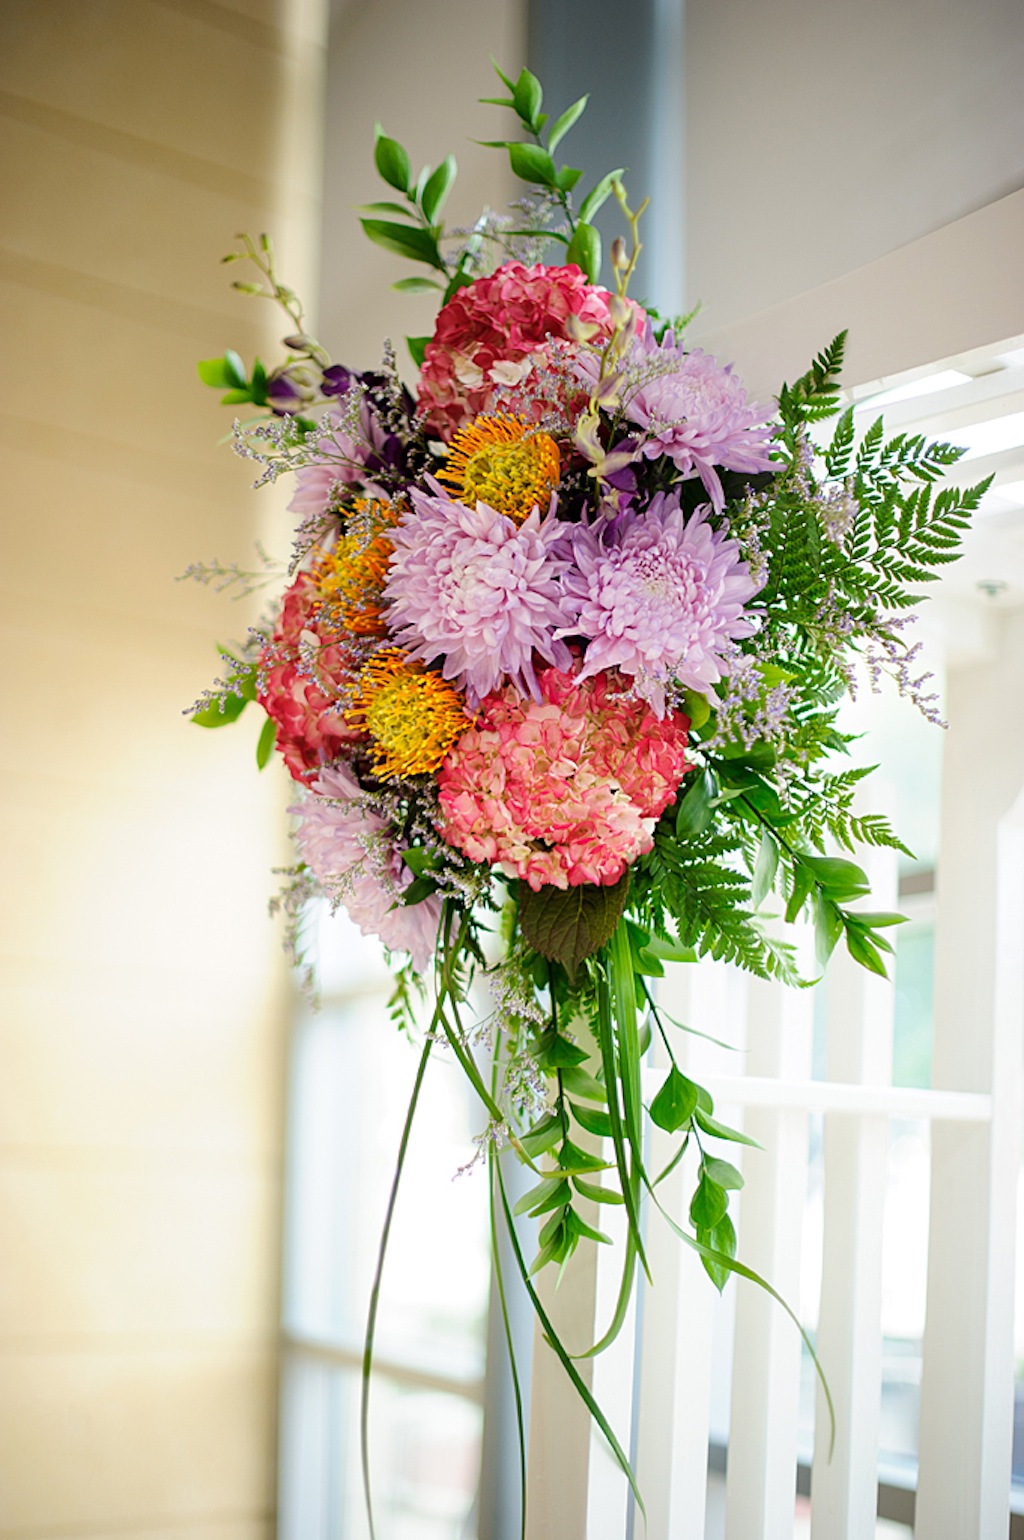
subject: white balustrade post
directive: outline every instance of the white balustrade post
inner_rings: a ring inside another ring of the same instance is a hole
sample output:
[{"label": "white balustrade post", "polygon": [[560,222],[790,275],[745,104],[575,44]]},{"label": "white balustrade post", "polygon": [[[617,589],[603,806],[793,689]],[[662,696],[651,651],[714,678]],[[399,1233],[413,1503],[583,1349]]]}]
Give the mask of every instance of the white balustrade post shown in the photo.
[{"label": "white balustrade post", "polygon": [[[812,1483],[812,1540],[859,1540],[874,1533],[877,1501],[877,1452],[880,1411],[883,1212],[889,1125],[885,1113],[852,1115],[833,1111],[825,1116],[823,1268],[816,1347],[833,1396],[836,1422],[835,1448],[830,1451],[830,1426],[824,1394],[818,1386]],[[853,963],[841,942],[829,966],[827,1076],[830,1081],[889,1086],[892,1078],[893,983]],[[896,909],[897,863],[893,850],[857,852],[871,883],[871,908]],[[875,810],[886,811],[884,789],[875,783]]]},{"label": "white balustrade post", "polygon": [[[727,1476],[726,1540],[772,1540],[792,1533],[797,1455],[801,1345],[798,1332],[777,1303],[755,1285],[736,1279],[736,1314]],[[802,1232],[807,1174],[808,1114],[792,1110],[747,1109],[742,1128],[764,1148],[743,1150],[742,1164],[745,1180],[739,1214],[739,1257],[769,1281],[795,1309],[798,1305]],[[813,1002],[809,992],[754,978],[748,984],[746,1071],[760,1076],[805,1079],[810,1073]]]},{"label": "white balustrade post", "polygon": [[[719,1307],[716,1292],[698,1259],[649,1205],[646,1235],[654,1286],[643,1285],[640,1381],[637,1414],[637,1472],[647,1511],[647,1535],[652,1540],[704,1540],[705,1530],[713,1329]],[[669,967],[658,989],[658,1000],[671,1015],[688,1026],[743,1045],[743,1021],[736,1018],[736,980],[723,965],[707,962]],[[684,1072],[702,1082],[721,1069],[725,1053],[698,1037],[685,1035],[669,1027],[677,1060]],[[678,1225],[688,1227],[687,1210],[696,1175],[690,1157],[658,1189],[660,1201]],[[649,1164],[654,1175],[666,1164],[679,1140],[653,1131]],[[656,1091],[660,1076],[657,1071],[648,1093]]]},{"label": "white balustrade post", "polygon": [[935,1088],[992,1093],[992,1124],[969,1126],[938,1122],[933,1128],[927,1309],[923,1353],[916,1532],[923,1540],[1002,1540],[1007,1535],[1013,1408],[1013,1285],[1016,1187],[1020,1161],[1020,1100],[1024,923],[1020,789],[1024,764],[1024,615],[1009,613],[994,618],[995,655],[950,670],[947,709],[951,725],[945,745],[936,949],[935,1019],[932,1082]]}]

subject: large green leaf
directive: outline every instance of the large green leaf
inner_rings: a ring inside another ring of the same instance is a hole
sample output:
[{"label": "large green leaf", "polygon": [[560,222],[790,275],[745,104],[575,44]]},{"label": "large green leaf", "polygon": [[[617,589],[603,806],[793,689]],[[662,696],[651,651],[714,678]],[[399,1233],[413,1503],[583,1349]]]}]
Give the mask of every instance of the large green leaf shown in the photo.
[{"label": "large green leaf", "polygon": [[628,872],[615,884],[611,886],[584,884],[563,890],[547,884],[536,893],[524,883],[520,884],[519,923],[524,939],[541,955],[562,964],[571,980],[583,961],[593,954],[611,938],[621,916],[628,891]]},{"label": "large green leaf", "polygon": [[407,226],[391,221],[361,218],[360,222],[367,237],[385,249],[412,260],[423,262],[443,272],[445,268],[434,235],[420,227],[412,225]]}]

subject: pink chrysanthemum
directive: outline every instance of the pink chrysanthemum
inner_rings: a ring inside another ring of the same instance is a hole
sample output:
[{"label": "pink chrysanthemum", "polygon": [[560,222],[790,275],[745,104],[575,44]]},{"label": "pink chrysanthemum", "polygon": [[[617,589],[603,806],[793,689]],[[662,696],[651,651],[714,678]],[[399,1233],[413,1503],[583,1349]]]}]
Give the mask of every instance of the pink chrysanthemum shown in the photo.
[{"label": "pink chrysanthemum", "polygon": [[577,526],[572,540],[576,567],[564,579],[572,632],[589,638],[581,680],[613,666],[634,678],[636,693],[649,702],[659,717],[665,714],[665,686],[670,680],[703,693],[725,673],[723,655],[732,640],[751,634],[757,624],[744,609],[759,587],[740,555],[737,542],[707,523],[707,504],[685,520],[676,495],[657,494],[643,513],[627,512],[609,526]]},{"label": "pink chrysanthemum", "polygon": [[296,838],[300,853],[327,895],[340,901],[363,933],[377,935],[388,949],[408,951],[417,972],[425,969],[434,948],[441,911],[440,902],[434,895],[415,905],[402,905],[401,895],[414,878],[389,832],[388,822],[365,806],[361,789],[348,768],[339,765],[322,769],[306,797],[289,810],[299,819]]},{"label": "pink chrysanthemum", "polygon": [[481,501],[473,509],[446,496],[412,491],[413,508],[389,534],[395,548],[384,593],[389,603],[386,618],[396,640],[414,658],[427,663],[443,657],[443,676],[465,689],[471,707],[508,678],[520,692],[537,693],[533,651],[553,665],[569,666],[569,648],[554,634],[565,622],[559,578],[568,563],[552,555],[552,547],[568,530],[554,515],[555,498],[544,520],[536,508],[519,526]]},{"label": "pink chrysanthemum", "polygon": [[724,491],[715,466],[749,473],[769,470],[772,429],[767,420],[771,409],[751,403],[742,384],[730,370],[699,349],[687,353],[677,345],[670,331],[659,346],[648,325],[635,339],[628,362],[629,373],[639,378],[638,386],[624,391],[623,404],[626,417],[644,430],[645,436],[638,452],[645,458],[669,457],[685,476],[699,474],[717,512],[724,506]]},{"label": "pink chrysanthemum", "polygon": [[538,673],[540,701],[525,699],[509,686],[486,697],[477,721],[453,749],[439,772],[442,837],[475,861],[497,865],[504,873],[524,878],[535,891],[546,885],[613,884],[639,855],[651,848],[656,820],[671,801],[686,769],[687,718],[675,711],[660,722],[651,710],[624,689],[625,680],[607,673],[585,680],[551,667]]},{"label": "pink chrysanthemum", "polygon": [[277,725],[276,745],[293,777],[304,782],[318,766],[336,757],[342,747],[358,741],[360,734],[352,730],[334,704],[352,678],[351,661],[336,638],[322,635],[317,625],[317,614],[322,601],[315,573],[302,571],[287,591],[273,636],[264,649],[259,662],[260,691],[257,699]]},{"label": "pink chrysanthemum", "polygon": [[322,432],[316,443],[317,460],[295,471],[296,489],[287,509],[306,517],[318,517],[326,513],[337,500],[337,489],[359,488],[376,495],[382,491],[367,468],[368,463],[378,462],[387,448],[390,436],[364,401],[358,413],[361,431],[357,437],[344,429],[345,414],[334,407],[322,419]]},{"label": "pink chrysanthemum", "polygon": [[434,335],[426,348],[419,384],[419,410],[432,430],[447,441],[455,431],[476,416],[492,409],[498,389],[518,387],[545,360],[548,338],[567,339],[566,323],[570,315],[597,326],[602,337],[610,334],[607,291],[589,284],[577,265],[558,267],[508,262],[489,275],[459,290],[438,314]]}]

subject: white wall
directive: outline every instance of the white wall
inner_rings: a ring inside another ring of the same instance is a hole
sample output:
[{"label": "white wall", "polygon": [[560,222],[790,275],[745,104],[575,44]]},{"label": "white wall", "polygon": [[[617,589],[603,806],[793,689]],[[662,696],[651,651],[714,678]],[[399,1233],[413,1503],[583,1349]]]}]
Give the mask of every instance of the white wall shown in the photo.
[{"label": "white wall", "polygon": [[687,97],[688,297],[707,306],[702,324],[712,332],[871,262],[1024,187],[1024,8],[1015,0],[805,0],[686,0]]}]

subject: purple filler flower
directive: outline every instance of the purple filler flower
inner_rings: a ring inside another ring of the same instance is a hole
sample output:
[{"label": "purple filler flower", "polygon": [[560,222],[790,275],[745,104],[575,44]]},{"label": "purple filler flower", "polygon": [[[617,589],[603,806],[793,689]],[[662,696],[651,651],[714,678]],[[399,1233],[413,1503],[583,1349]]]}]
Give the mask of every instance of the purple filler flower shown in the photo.
[{"label": "purple filler flower", "polygon": [[744,609],[759,586],[740,557],[737,542],[707,523],[708,505],[699,508],[685,521],[676,495],[657,494],[644,513],[626,512],[610,526],[578,526],[572,538],[576,569],[565,578],[567,601],[575,617],[570,631],[590,639],[579,680],[613,667],[634,677],[636,691],[662,717],[666,710],[665,686],[670,680],[703,693],[726,672],[724,654],[733,640],[751,634],[757,624]]},{"label": "purple filler flower", "polygon": [[326,894],[340,902],[364,934],[376,934],[389,950],[407,950],[417,972],[423,972],[434,948],[441,911],[439,900],[433,895],[414,905],[402,905],[401,894],[414,878],[404,863],[385,820],[365,806],[362,790],[346,766],[323,767],[307,795],[289,810],[300,820],[295,834],[300,852]]},{"label": "purple filler flower", "polygon": [[446,496],[434,482],[438,496],[412,491],[413,508],[389,536],[395,547],[385,592],[390,603],[386,618],[397,642],[425,663],[443,657],[443,676],[463,687],[473,708],[506,677],[525,693],[540,699],[532,660],[534,651],[561,670],[570,667],[571,656],[565,642],[555,636],[565,623],[559,579],[568,563],[551,549],[568,530],[554,515],[555,498],[543,522],[537,509],[519,526],[481,501],[473,509]]},{"label": "purple filler flower", "polygon": [[757,472],[769,469],[772,429],[767,423],[769,408],[750,403],[745,389],[728,367],[720,367],[714,358],[699,349],[687,352],[677,345],[670,331],[659,346],[649,326],[634,342],[627,372],[639,381],[637,388],[623,391],[623,405],[626,417],[646,431],[639,453],[646,458],[669,457],[684,475],[699,474],[717,512],[724,506],[724,492],[715,466],[738,471]]}]

